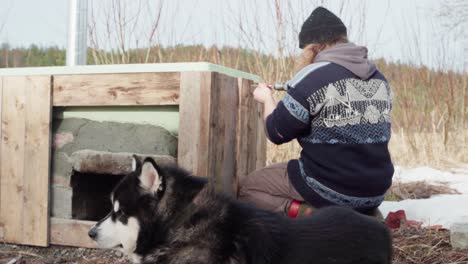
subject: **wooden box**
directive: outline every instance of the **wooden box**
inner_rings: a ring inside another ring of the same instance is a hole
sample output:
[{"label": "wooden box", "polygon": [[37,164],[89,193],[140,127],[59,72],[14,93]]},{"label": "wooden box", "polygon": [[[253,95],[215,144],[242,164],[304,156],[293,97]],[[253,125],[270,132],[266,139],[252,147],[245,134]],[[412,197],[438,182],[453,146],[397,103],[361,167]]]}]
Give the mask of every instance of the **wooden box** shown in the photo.
[{"label": "wooden box", "polygon": [[171,64],[148,64],[4,69],[0,70],[0,116],[1,120],[0,163],[0,238],[6,242],[42,246],[53,244],[94,247],[86,232],[95,222],[53,218],[49,216],[51,132],[52,114],[55,107],[109,107],[162,105],[169,106],[178,106],[178,164],[190,170],[197,175],[214,177],[217,187],[232,195],[236,193],[239,180],[250,172],[265,165],[266,153],[266,141],[263,130],[262,107],[252,99],[253,81],[258,81],[259,77],[208,63],[175,63]]}]

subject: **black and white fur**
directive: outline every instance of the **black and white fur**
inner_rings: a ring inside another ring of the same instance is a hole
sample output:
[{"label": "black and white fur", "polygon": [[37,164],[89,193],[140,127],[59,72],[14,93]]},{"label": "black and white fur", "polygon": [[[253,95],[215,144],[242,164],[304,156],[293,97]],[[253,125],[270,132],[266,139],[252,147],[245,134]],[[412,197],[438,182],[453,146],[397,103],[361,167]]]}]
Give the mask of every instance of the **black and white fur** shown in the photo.
[{"label": "black and white fur", "polygon": [[214,192],[203,178],[190,176],[187,172],[177,167],[159,167],[152,159],[148,158],[141,164],[137,163],[134,172],[126,176],[115,188],[111,196],[113,210],[90,230],[89,235],[103,248],[120,248],[136,262],[168,264],[314,264],[343,264],[347,263],[366,264],[380,264],[391,263],[392,248],[391,243],[391,236],[386,226],[372,218],[342,207],[329,207],[318,210],[308,217],[297,219],[289,219],[280,215],[251,207]]}]

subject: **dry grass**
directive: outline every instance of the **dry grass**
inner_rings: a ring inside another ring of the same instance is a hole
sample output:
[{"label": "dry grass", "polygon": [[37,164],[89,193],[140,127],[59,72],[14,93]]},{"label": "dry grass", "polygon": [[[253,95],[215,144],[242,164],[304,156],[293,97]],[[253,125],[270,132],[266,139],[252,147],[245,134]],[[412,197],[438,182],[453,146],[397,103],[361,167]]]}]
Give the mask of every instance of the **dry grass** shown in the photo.
[{"label": "dry grass", "polygon": [[393,182],[392,186],[387,194],[386,200],[399,201],[409,199],[425,199],[429,198],[434,195],[445,194],[460,194],[457,190],[449,187],[445,184],[430,184],[421,180],[416,182],[406,183],[397,182]]},{"label": "dry grass", "polygon": [[[173,36],[172,46],[163,46],[159,38],[165,30],[174,28],[174,21],[163,17],[172,18],[177,14],[166,14],[167,10],[163,8],[163,1],[126,1],[107,0],[94,2],[88,29],[90,44],[88,55],[88,64],[184,62],[206,61],[252,73],[260,76],[267,82],[286,81],[294,76],[297,52],[297,32],[307,12],[315,6],[323,5],[323,1],[315,0],[303,1],[269,1],[266,7],[246,0],[239,1],[241,8],[234,12],[227,3],[221,14],[226,24],[223,31],[238,37],[237,47],[223,47],[196,45],[184,46],[179,43],[186,43],[184,36]],[[376,62],[379,69],[387,78],[394,92],[394,97],[392,117],[393,138],[390,143],[391,154],[396,164],[404,166],[429,165],[437,167],[452,166],[461,163],[468,163],[467,143],[468,127],[468,75],[445,70],[432,70],[427,67],[388,62],[378,58]],[[365,13],[366,8],[364,2],[342,1],[338,16],[343,16],[350,25],[350,40],[363,44]],[[298,156],[299,149],[296,143],[279,147],[268,146],[268,163],[284,161]],[[275,28],[265,34],[265,23],[258,20],[258,12],[269,12],[268,24],[274,23]],[[349,19],[346,14],[354,8],[353,19]],[[252,32],[246,32],[246,24],[256,29]],[[408,43],[402,43],[401,50],[408,48]],[[439,50],[440,55],[444,57],[443,50]]]},{"label": "dry grass", "polygon": [[[468,110],[466,106],[468,99],[468,74],[458,74],[451,72],[434,71],[423,67],[415,67],[407,65],[388,63],[382,60],[377,60],[378,67],[386,76],[392,87],[394,95],[392,118],[392,138],[389,144],[390,153],[395,164],[410,167],[424,165],[442,169],[451,168],[468,163],[468,150],[466,146],[468,141]],[[299,157],[300,147],[296,142],[281,146],[268,145],[267,154],[269,163],[279,162]],[[278,93],[276,97],[281,98],[282,94]]]},{"label": "dry grass", "polygon": [[415,132],[406,132],[402,129],[393,133],[389,146],[393,161],[396,164],[407,166],[429,165],[438,168],[452,168],[468,162],[468,149],[465,142],[468,142],[468,130],[460,129],[456,131],[452,131],[448,134],[450,139],[446,141],[443,133]]},{"label": "dry grass", "polygon": [[[407,167],[426,166],[443,169],[452,168],[468,163],[468,149],[464,142],[468,142],[468,130],[461,130],[457,132],[450,132],[451,140],[444,144],[444,135],[440,133],[405,132],[404,129],[393,133],[389,145],[390,151],[394,164]],[[269,143],[267,144],[267,164],[285,161],[299,157],[301,149],[297,141],[279,146]]]},{"label": "dry grass", "polygon": [[[401,228],[393,231],[393,264],[468,264],[468,250],[461,251],[453,249],[450,245],[449,231],[445,230],[436,230],[420,228]],[[45,248],[32,247],[28,246],[4,244],[0,244],[0,263],[6,263],[15,258],[22,257],[23,264],[76,263],[130,263],[121,257],[116,255],[114,251],[108,250],[86,249],[52,246]]]},{"label": "dry grass", "polygon": [[393,264],[468,264],[468,250],[460,251],[452,249],[450,244],[449,231],[445,230],[436,230],[421,228],[401,228],[393,232],[394,245],[393,246],[394,249]]},{"label": "dry grass", "polygon": [[[445,135],[441,132],[407,132],[403,129],[396,131],[394,130],[389,145],[390,151],[394,164],[407,167],[426,166],[443,169],[452,168],[468,163],[468,149],[465,142],[468,142],[468,129],[458,129],[449,133],[449,140],[445,140]],[[267,164],[285,161],[299,157],[301,149],[298,143],[294,141],[290,143],[277,146],[271,143],[267,144]]]}]

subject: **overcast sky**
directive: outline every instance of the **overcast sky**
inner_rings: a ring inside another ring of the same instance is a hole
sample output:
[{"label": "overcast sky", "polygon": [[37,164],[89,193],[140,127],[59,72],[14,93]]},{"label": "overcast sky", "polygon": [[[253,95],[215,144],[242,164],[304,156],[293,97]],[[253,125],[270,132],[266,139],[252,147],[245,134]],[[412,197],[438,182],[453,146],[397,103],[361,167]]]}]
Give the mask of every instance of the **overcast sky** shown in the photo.
[{"label": "overcast sky", "polygon": [[[283,38],[288,54],[301,51],[297,48],[297,33],[303,21],[318,4],[323,5],[341,17],[347,26],[351,41],[368,46],[371,58],[383,57],[389,60],[422,64],[435,68],[462,70],[467,56],[464,49],[468,44],[465,26],[449,31],[444,25],[447,21],[440,17],[441,0],[359,0],[346,1],[331,0],[279,0],[284,22],[282,26]],[[160,26],[152,43],[161,43],[165,45],[201,43],[205,45],[219,45],[240,46],[258,49],[268,52],[278,52],[278,38],[275,17],[274,0],[167,0],[163,2]],[[33,43],[43,46],[55,45],[61,47],[67,47],[68,0],[0,0],[0,42],[7,42],[14,46],[28,46]],[[127,34],[127,46],[145,46],[152,19],[156,15],[160,0],[142,0],[145,4],[143,11],[137,12],[135,6],[136,0],[122,0],[128,3],[127,12],[130,23],[132,15],[141,17],[136,28],[131,30],[132,34]],[[93,15],[98,24],[100,48],[116,48],[117,37],[106,38],[104,33],[105,13],[109,8],[111,0],[89,0],[89,15],[93,9]]]}]

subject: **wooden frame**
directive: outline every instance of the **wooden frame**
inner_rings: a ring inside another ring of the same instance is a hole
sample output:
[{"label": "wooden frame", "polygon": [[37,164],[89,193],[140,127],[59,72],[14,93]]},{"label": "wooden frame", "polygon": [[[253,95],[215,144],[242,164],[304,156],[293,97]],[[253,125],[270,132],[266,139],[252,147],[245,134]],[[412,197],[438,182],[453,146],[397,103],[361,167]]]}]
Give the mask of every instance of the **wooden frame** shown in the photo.
[{"label": "wooden frame", "polygon": [[[16,120],[17,126],[27,126],[31,120],[31,128],[24,133],[33,133],[34,137],[20,135],[19,141],[27,138],[42,149],[50,150],[51,114],[52,107],[68,106],[179,105],[179,124],[178,163],[198,175],[213,177],[218,188],[232,195],[236,194],[239,180],[254,170],[264,166],[266,161],[266,139],[263,132],[262,107],[254,101],[252,95],[252,81],[213,71],[183,71],[181,72],[137,72],[127,73],[71,74],[60,74],[45,76],[0,77],[0,96],[4,99],[0,101],[0,114],[3,126],[0,133],[9,133],[8,111],[14,111],[12,101],[5,99],[11,88],[26,87],[25,108],[29,111],[39,112],[43,117],[39,123],[27,118]],[[26,182],[15,183],[17,187],[33,191],[35,200],[26,206],[31,209],[40,204],[41,211],[34,214],[35,218],[45,219],[39,226],[33,225],[35,229],[16,234],[9,229],[14,227],[8,215],[13,211],[7,206],[1,206],[9,203],[11,199],[7,190],[13,181],[30,174],[26,171],[17,171],[15,175],[9,172],[14,166],[7,157],[14,156],[14,147],[4,139],[1,146],[0,169],[0,237],[7,242],[46,246],[50,243],[55,244],[88,247],[93,247],[94,243],[87,236],[87,231],[93,222],[48,217],[48,190],[41,190],[28,189]],[[18,165],[28,161],[36,165],[41,175],[31,179],[33,183],[49,188],[49,175],[50,153],[44,154],[26,151],[26,156],[18,158]],[[40,101],[49,102],[35,108],[34,100],[29,100],[30,96],[44,97],[48,90],[49,96]],[[26,191],[21,201],[28,200],[31,191]],[[38,135],[48,140],[38,141]],[[31,81],[41,88],[30,86]],[[27,229],[27,222],[22,226]]]},{"label": "wooden frame", "polygon": [[0,158],[0,223],[3,239],[8,242],[40,246],[49,245],[48,233],[49,189],[50,145],[51,101],[51,76],[9,76],[0,78],[1,110],[0,109],[1,129]]}]

